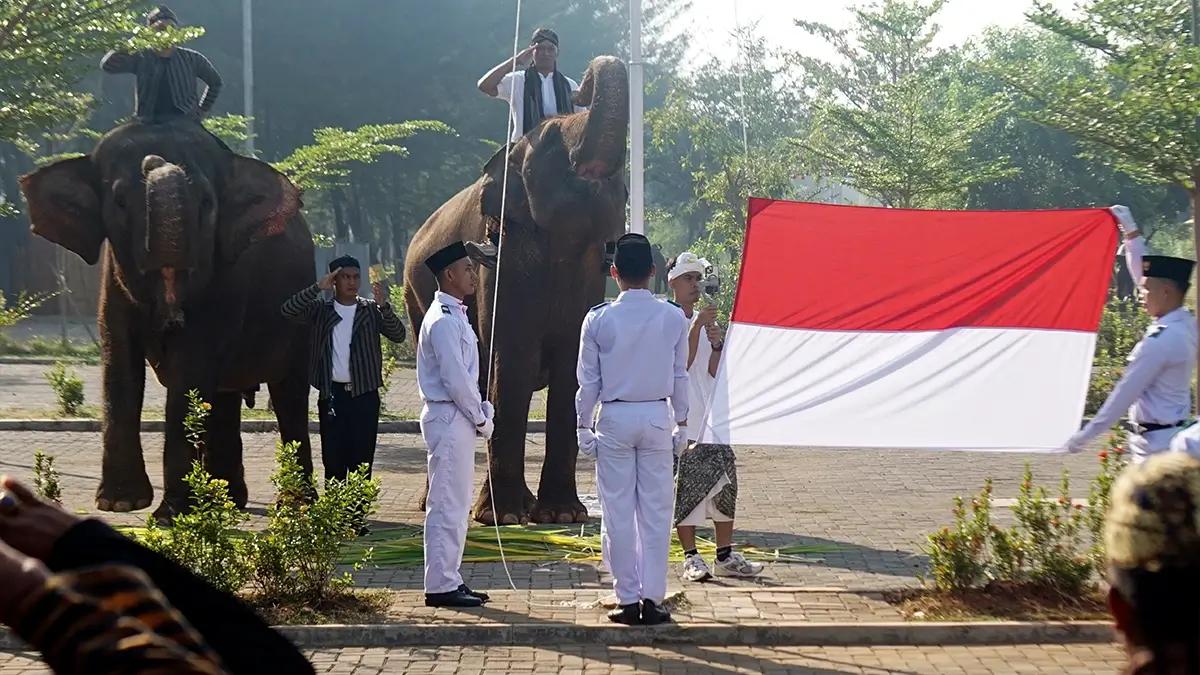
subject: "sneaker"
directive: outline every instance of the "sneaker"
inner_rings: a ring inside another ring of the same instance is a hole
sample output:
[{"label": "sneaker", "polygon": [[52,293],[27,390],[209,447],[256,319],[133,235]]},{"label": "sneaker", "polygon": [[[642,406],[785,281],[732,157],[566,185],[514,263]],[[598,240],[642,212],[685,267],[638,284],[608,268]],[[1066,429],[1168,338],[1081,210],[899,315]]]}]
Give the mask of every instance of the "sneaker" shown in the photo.
[{"label": "sneaker", "polygon": [[765,566],[761,563],[747,561],[740,553],[735,551],[724,561],[716,561],[716,574],[720,576],[745,577],[753,577],[759,575],[763,570]]},{"label": "sneaker", "polygon": [[681,580],[691,582],[701,582],[706,581],[712,578],[712,574],[709,567],[700,555],[691,555],[686,557],[681,574]]}]

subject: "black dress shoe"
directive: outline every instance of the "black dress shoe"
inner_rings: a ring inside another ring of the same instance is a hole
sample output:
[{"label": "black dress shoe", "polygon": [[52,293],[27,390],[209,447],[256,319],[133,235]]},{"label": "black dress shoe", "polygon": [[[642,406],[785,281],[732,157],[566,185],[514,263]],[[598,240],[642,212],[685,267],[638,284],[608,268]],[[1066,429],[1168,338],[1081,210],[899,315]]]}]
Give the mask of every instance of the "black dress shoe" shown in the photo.
[{"label": "black dress shoe", "polygon": [[633,604],[623,605],[616,609],[609,612],[607,616],[610,621],[617,623],[628,625],[639,625],[641,621],[638,602]]},{"label": "black dress shoe", "polygon": [[654,625],[668,622],[672,619],[669,611],[649,600],[643,600],[641,608],[641,623],[645,625]]},{"label": "black dress shoe", "polygon": [[480,599],[484,603],[488,602],[490,598],[488,594],[471,590],[466,584],[462,584],[457,590],[459,592],[464,593]]},{"label": "black dress shoe", "polygon": [[425,604],[429,607],[448,607],[465,608],[480,607],[484,602],[479,598],[456,589],[456,590],[444,593],[428,594],[425,595]]}]

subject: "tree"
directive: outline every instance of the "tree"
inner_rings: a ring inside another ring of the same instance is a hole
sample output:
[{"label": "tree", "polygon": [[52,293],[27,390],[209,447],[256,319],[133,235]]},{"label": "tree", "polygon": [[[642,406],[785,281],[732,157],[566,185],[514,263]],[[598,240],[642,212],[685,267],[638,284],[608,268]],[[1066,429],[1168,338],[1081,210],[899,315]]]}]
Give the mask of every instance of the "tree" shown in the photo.
[{"label": "tree", "polygon": [[931,46],[940,28],[932,21],[947,0],[879,0],[854,9],[854,26],[849,31],[800,20],[795,23],[803,30],[828,42],[841,57],[837,63],[797,54],[794,58],[815,101],[810,134],[797,140],[815,171],[831,179],[840,180],[891,207],[961,207],[967,189],[1012,174],[1007,157],[983,160],[972,153],[973,140],[1004,110],[1000,96],[981,99],[969,95],[961,80],[958,54]]},{"label": "tree", "polygon": [[788,140],[802,131],[807,108],[801,90],[792,79],[780,52],[768,49],[764,40],[749,29],[735,36],[755,58],[730,65],[714,59],[673,84],[662,107],[646,114],[651,137],[648,175],[656,176],[648,187],[653,213],[650,226],[655,239],[693,250],[718,265],[726,290],[717,302],[728,311],[740,266],[747,202],[750,195],[780,198],[795,197],[794,179],[800,164],[795,146]]},{"label": "tree", "polygon": [[343,190],[354,185],[348,180],[354,164],[372,164],[384,153],[404,157],[408,157],[408,148],[395,144],[423,131],[453,135],[453,130],[439,121],[410,121],[399,123],[364,126],[352,131],[330,127],[317,129],[314,133],[315,143],[298,148],[284,159],[274,164],[275,168],[289,176],[302,191],[329,191],[332,198],[338,237],[345,238],[349,232],[343,209],[344,199]]}]

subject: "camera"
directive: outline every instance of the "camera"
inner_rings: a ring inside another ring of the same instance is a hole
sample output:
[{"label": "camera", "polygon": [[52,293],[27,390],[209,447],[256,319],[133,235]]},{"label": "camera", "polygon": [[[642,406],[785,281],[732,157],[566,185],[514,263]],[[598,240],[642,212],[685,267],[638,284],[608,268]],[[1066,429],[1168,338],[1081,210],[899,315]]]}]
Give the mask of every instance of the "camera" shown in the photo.
[{"label": "camera", "polygon": [[701,283],[703,293],[710,296],[714,296],[718,294],[720,289],[720,282],[718,274],[714,267],[709,266],[706,270]]},{"label": "camera", "polygon": [[616,247],[616,242],[605,242],[604,266],[603,269],[606,276],[608,275],[608,270],[614,263]]}]

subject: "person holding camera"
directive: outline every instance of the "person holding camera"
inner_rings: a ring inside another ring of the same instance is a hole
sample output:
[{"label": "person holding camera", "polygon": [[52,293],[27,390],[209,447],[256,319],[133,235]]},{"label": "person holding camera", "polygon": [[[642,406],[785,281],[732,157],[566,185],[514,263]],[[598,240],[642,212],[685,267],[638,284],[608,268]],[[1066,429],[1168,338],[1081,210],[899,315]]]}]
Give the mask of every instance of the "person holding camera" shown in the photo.
[{"label": "person holding camera", "polygon": [[696,527],[710,521],[714,524],[717,547],[715,565],[716,573],[721,576],[752,577],[762,573],[763,565],[749,561],[732,549],[733,526],[737,496],[737,477],[734,451],[729,445],[697,443],[711,399],[724,344],[724,333],[716,321],[716,308],[710,305],[697,310],[712,265],[690,252],[684,252],[670,262],[667,277],[675,302],[690,321],[688,340],[689,409],[687,425],[689,448],[679,457],[676,476],[675,525],[685,556],[681,579],[696,582],[709,580],[713,573],[696,549]]}]

